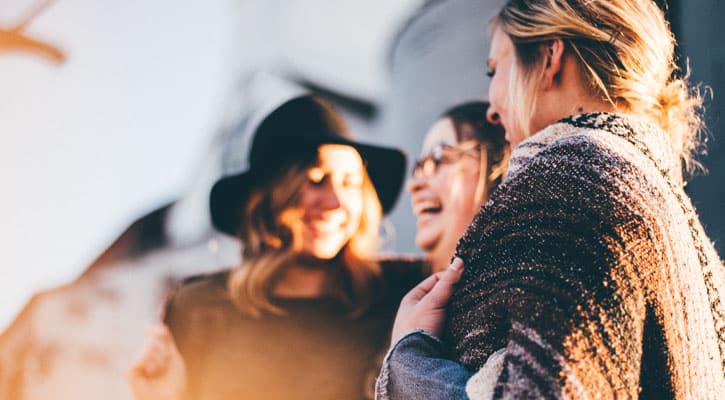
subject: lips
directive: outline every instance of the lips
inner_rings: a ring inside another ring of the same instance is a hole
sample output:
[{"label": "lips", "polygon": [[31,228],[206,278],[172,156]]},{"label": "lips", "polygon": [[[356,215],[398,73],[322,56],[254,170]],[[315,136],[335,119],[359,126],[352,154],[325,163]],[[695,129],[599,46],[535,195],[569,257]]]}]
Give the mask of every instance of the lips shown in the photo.
[{"label": "lips", "polygon": [[431,200],[425,200],[423,201],[418,201],[413,203],[414,213],[418,216],[435,214],[439,214],[442,210],[442,206],[440,202]]},{"label": "lips", "polygon": [[305,224],[309,230],[317,235],[326,236],[341,233],[347,228],[346,220],[343,215],[337,214],[336,215],[323,218],[314,218],[306,219]]}]

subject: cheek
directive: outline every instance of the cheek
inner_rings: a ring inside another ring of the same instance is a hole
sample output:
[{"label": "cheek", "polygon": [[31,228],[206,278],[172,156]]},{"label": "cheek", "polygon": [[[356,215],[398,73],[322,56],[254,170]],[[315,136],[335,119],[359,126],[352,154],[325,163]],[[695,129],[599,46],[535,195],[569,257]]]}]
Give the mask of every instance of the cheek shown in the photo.
[{"label": "cheek", "polygon": [[435,196],[441,199],[444,199],[448,197],[452,187],[454,184],[453,180],[456,178],[455,172],[450,167],[450,165],[441,165],[434,176],[430,177],[427,182],[428,190],[435,194]]},{"label": "cheek", "polygon": [[313,211],[316,203],[315,198],[315,194],[314,190],[306,186],[304,186],[297,196],[296,200],[294,200],[292,206],[299,209],[304,211],[306,215],[307,214]]},{"label": "cheek", "polygon": [[457,223],[460,221],[468,222],[473,216],[478,207],[474,204],[476,201],[476,189],[478,186],[478,171],[472,164],[469,170],[460,170],[450,176],[447,180],[446,196],[448,205],[446,211],[451,219]]},{"label": "cheek", "polygon": [[351,223],[351,228],[357,229],[357,225],[358,225],[362,215],[364,206],[363,196],[362,192],[353,192],[345,195],[345,199],[340,199],[344,208],[347,212]]},{"label": "cheek", "polygon": [[500,76],[500,74],[496,74],[492,79],[490,83],[489,90],[489,100],[493,107],[500,115],[504,110],[506,104],[506,100],[505,96],[506,92],[503,87],[503,80]]}]

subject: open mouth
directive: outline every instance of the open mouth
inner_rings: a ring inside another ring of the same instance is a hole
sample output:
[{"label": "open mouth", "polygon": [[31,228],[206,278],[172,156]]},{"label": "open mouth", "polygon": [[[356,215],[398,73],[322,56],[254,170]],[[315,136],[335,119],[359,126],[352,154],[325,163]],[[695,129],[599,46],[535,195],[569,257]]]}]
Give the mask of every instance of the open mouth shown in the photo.
[{"label": "open mouth", "polygon": [[417,216],[430,215],[435,215],[439,214],[442,210],[442,205],[437,202],[427,201],[424,202],[420,202],[415,205],[415,212]]}]

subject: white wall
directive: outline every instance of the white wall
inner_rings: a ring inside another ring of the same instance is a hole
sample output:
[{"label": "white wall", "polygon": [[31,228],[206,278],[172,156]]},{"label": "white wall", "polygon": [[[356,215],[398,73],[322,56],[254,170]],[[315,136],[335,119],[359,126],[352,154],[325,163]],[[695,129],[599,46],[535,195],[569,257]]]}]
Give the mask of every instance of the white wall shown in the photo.
[{"label": "white wall", "polygon": [[[217,126],[233,80],[229,51],[233,46],[234,0],[168,0],[134,1],[59,0],[31,24],[27,33],[62,47],[69,59],[60,66],[32,54],[0,53],[0,253],[0,331],[4,328],[34,291],[70,281],[136,217],[180,193],[210,135]],[[10,27],[34,2],[0,2],[0,26]]]},{"label": "white wall", "polygon": [[[69,60],[58,67],[36,55],[0,52],[0,281],[0,332],[35,291],[72,281],[135,217],[183,194],[215,130],[234,112],[246,74],[262,69],[310,81],[333,91],[372,102],[382,102],[388,86],[386,59],[392,37],[423,0],[378,0],[331,2],[324,0],[58,0],[30,25],[29,34],[64,48]],[[30,0],[0,2],[0,26],[9,27],[36,3]]]}]

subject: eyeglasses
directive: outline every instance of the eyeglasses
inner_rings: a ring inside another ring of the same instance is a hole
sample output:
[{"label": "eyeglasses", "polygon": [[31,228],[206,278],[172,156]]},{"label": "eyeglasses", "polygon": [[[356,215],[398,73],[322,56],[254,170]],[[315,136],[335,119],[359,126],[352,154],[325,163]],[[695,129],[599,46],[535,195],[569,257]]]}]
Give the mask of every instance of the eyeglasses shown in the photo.
[{"label": "eyeglasses", "polygon": [[479,152],[481,145],[477,143],[476,145],[465,147],[458,147],[445,144],[439,144],[434,147],[429,154],[417,160],[414,165],[412,175],[414,178],[431,177],[437,173],[438,169],[441,164],[452,164],[457,162],[467,155],[476,158],[480,156]]}]

